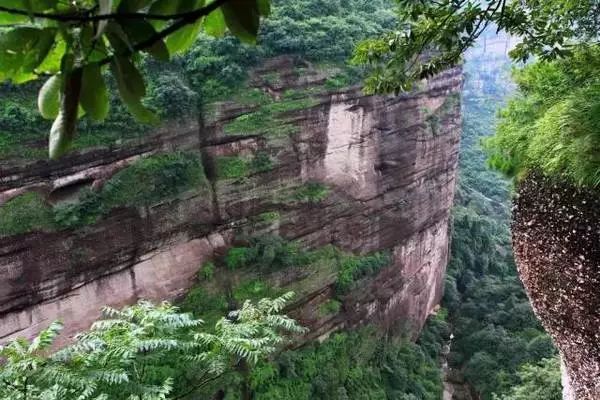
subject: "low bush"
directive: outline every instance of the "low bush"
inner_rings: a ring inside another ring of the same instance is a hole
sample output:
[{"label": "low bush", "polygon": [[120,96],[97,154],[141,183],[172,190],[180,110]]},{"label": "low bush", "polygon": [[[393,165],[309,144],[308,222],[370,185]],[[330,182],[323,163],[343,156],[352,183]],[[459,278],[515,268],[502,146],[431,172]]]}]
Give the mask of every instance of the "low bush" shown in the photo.
[{"label": "low bush", "polygon": [[37,230],[41,231],[54,229],[54,225],[52,209],[39,194],[31,192],[15,197],[0,207],[0,236],[10,236]]},{"label": "low bush", "polygon": [[325,199],[329,195],[330,191],[328,187],[323,184],[319,182],[308,182],[297,189],[293,196],[294,200],[306,203],[316,203],[321,201]]},{"label": "low bush", "polygon": [[344,294],[350,291],[354,286],[357,281],[364,277],[378,273],[383,267],[388,266],[391,262],[391,255],[387,252],[378,252],[368,255],[361,256],[347,255],[342,256],[339,263],[339,270],[336,283],[336,290],[338,294]]}]

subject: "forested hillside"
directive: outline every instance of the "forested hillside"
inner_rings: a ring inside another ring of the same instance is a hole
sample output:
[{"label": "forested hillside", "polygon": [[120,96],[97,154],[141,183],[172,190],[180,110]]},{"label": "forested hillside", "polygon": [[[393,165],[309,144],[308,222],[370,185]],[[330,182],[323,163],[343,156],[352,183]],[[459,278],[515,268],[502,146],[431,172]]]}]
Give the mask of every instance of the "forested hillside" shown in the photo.
[{"label": "forested hillside", "polygon": [[[556,352],[550,339],[535,317],[518,276],[512,254],[510,234],[510,202],[512,194],[512,183],[487,167],[487,156],[482,147],[482,139],[494,134],[497,121],[497,111],[514,91],[511,81],[511,65],[504,51],[508,37],[497,38],[490,32],[467,56],[464,69],[466,76],[463,100],[463,116],[464,120],[458,188],[453,214],[452,254],[448,270],[444,302],[449,312],[449,322],[455,338],[451,344],[451,351],[448,358],[450,366],[462,372],[448,378],[459,383],[464,379],[483,399],[492,399],[494,394],[503,399],[525,400],[561,399],[561,393],[557,361],[547,362],[543,360],[555,357]],[[538,368],[536,382],[532,384],[522,372]],[[526,393],[516,388],[519,384],[528,384]]]},{"label": "forested hillside", "polygon": [[[249,69],[269,57],[285,54],[299,56],[308,61],[326,66],[330,64],[341,66],[343,71],[329,83],[333,87],[361,82],[361,70],[347,66],[347,61],[359,41],[393,28],[397,22],[390,0],[365,1],[355,0],[349,2],[312,0],[293,1],[275,0],[271,17],[262,23],[258,46],[245,44],[232,35],[216,38],[202,32],[189,50],[168,63],[161,63],[146,55],[141,65],[148,84],[143,103],[158,114],[163,123],[195,116],[205,104],[238,96],[251,101],[252,93],[242,93]],[[36,96],[43,82],[36,81],[25,85],[3,83],[0,87],[0,132],[6,133],[0,136],[0,159],[17,158],[43,159],[46,154],[45,139],[52,122],[42,118],[37,111]],[[114,81],[107,72],[105,76],[109,84],[110,112],[106,120],[99,123],[85,116],[80,120],[74,148],[79,149],[101,146],[117,146],[129,139],[137,138],[148,133],[152,126],[140,123],[130,114],[119,98]]]}]

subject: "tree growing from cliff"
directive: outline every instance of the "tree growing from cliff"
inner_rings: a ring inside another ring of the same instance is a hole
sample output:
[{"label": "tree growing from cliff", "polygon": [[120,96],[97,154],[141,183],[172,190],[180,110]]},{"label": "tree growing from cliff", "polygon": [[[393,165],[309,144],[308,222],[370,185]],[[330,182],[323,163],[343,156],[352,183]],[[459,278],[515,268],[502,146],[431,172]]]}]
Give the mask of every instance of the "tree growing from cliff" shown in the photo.
[{"label": "tree growing from cliff", "polygon": [[223,34],[226,29],[243,41],[255,42],[261,17],[269,14],[270,0],[77,0],[66,2],[55,0],[28,1],[22,0],[0,0],[0,25],[6,26],[0,33],[0,81],[11,81],[18,84],[41,78],[47,79],[39,93],[38,104],[41,115],[45,118],[54,120],[50,133],[49,154],[51,158],[58,158],[66,152],[73,141],[79,116],[85,113],[94,120],[103,120],[109,112],[109,97],[103,71],[109,69],[114,77],[121,98],[130,112],[139,120],[146,123],[156,123],[157,117],[142,101],[146,91],[144,79],[137,66],[140,51],[162,62],[190,47],[201,30],[213,35]]},{"label": "tree growing from cliff", "polygon": [[378,38],[365,41],[358,45],[354,58],[355,63],[370,65],[374,70],[366,81],[367,92],[387,93],[407,90],[416,81],[433,75],[459,63],[464,52],[473,45],[479,36],[489,27],[520,37],[522,41],[510,52],[513,59],[523,61],[533,54],[544,60],[570,56],[573,45],[595,39],[600,25],[600,2],[593,0],[397,0],[400,27]]},{"label": "tree growing from cliff", "polygon": [[20,338],[0,348],[0,359],[5,360],[0,367],[0,400],[24,400],[149,399],[176,399],[188,395],[212,382],[242,363],[251,365],[277,350],[285,341],[284,334],[303,333],[304,329],[293,320],[279,313],[294,294],[289,293],[275,299],[262,299],[256,304],[246,301],[241,309],[220,320],[211,332],[201,329],[202,321],[192,318],[190,314],[180,313],[177,308],[167,303],[156,305],[144,301],[122,310],[106,308],[104,318],[96,322],[89,331],[76,337],[75,343],[50,355],[50,350],[62,327],[56,322],[30,342]]}]

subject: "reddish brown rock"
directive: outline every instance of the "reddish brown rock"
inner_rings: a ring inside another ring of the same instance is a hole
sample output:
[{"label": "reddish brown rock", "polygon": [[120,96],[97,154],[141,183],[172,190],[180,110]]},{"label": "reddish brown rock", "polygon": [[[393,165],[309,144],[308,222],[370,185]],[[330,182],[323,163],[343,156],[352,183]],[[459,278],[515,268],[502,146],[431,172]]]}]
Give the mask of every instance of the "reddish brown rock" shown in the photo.
[{"label": "reddish brown rock", "polygon": [[[193,122],[171,125],[143,140],[134,141],[112,149],[92,149],[57,162],[41,161],[33,163],[3,161],[0,173],[0,199],[4,193],[44,186],[55,201],[74,196],[81,187],[99,185],[133,157],[176,149],[201,154],[210,184],[148,208],[113,210],[110,215],[95,224],[79,230],[56,233],[38,232],[0,239],[0,339],[33,334],[57,317],[67,323],[69,335],[86,327],[98,314],[101,305],[123,305],[144,297],[155,300],[176,298],[192,285],[199,266],[241,234],[274,233],[312,247],[333,244],[345,250],[364,253],[387,249],[393,253],[393,263],[377,276],[361,282],[360,288],[344,297],[341,314],[320,319],[315,310],[333,294],[335,271],[321,271],[316,275],[270,276],[270,280],[298,293],[294,315],[311,327],[311,337],[319,337],[343,326],[356,326],[371,320],[387,326],[403,325],[415,333],[441,297],[448,250],[448,220],[454,192],[460,128],[460,93],[462,78],[460,68],[447,71],[427,82],[420,91],[397,97],[364,96],[357,87],[332,91],[322,90],[328,73],[302,65],[302,74],[297,72],[298,64],[288,57],[273,60],[252,74],[251,84],[278,99],[293,88],[311,100],[308,106],[276,116],[285,125],[285,134],[275,135],[271,132],[224,132],[224,126],[239,116],[257,110],[257,105],[242,105],[231,102],[218,104],[201,129]],[[266,151],[274,162],[272,170],[254,174],[239,180],[224,180],[215,178],[215,161],[219,156],[236,154],[249,155]],[[294,193],[309,181],[320,181],[330,189],[326,197],[316,203],[295,200]],[[258,214],[278,211],[279,221],[264,225],[255,223]],[[277,71],[279,80],[267,83],[264,77]]]},{"label": "reddish brown rock", "polygon": [[562,181],[547,178],[537,174],[532,174],[521,182],[513,213],[513,244],[521,278],[526,288],[537,316],[551,335],[560,351],[571,386],[566,392],[566,398],[581,400],[600,400],[600,193],[596,190],[582,189]]}]

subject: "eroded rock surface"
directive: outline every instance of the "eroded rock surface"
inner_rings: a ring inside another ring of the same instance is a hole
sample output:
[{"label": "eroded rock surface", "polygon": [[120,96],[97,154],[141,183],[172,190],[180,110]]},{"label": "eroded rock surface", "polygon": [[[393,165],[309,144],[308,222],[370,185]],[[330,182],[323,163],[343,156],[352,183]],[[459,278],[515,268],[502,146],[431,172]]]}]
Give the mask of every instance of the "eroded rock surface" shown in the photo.
[{"label": "eroded rock surface", "polygon": [[[177,298],[192,285],[200,265],[222,251],[240,234],[277,234],[312,248],[333,244],[345,250],[361,253],[387,249],[394,255],[392,264],[345,296],[339,314],[321,318],[316,310],[334,293],[335,274],[324,270],[317,276],[271,276],[266,278],[298,293],[294,315],[311,328],[311,337],[320,337],[340,327],[354,326],[371,321],[391,326],[401,324],[415,332],[442,296],[443,279],[448,253],[448,220],[454,192],[460,128],[460,93],[462,78],[460,69],[452,69],[430,80],[421,91],[397,97],[363,96],[359,88],[323,89],[328,74],[303,65],[300,73],[293,59],[279,58],[254,71],[250,83],[278,101],[294,90],[305,105],[278,114],[275,125],[250,131],[230,129],[232,122],[265,106],[227,102],[215,104],[201,127],[193,120],[167,126],[144,139],[134,140],[112,148],[94,149],[72,155],[58,162],[4,162],[0,177],[0,200],[34,189],[56,202],[75,197],[81,188],[102,185],[109,176],[136,157],[164,151],[183,150],[201,155],[209,184],[149,207],[116,209],[96,223],[74,231],[36,232],[0,239],[0,338],[4,340],[20,335],[31,336],[57,318],[65,321],[67,336],[86,328],[98,316],[101,305],[121,306],[142,298],[157,300]],[[247,156],[264,152],[273,160],[272,169],[253,173],[241,179],[221,179],[216,172],[219,156]],[[293,194],[308,182],[319,182],[329,188],[326,197],[315,202],[299,201]],[[258,224],[257,217],[267,212],[278,212],[278,221]],[[279,75],[276,83],[265,79],[275,73]]]},{"label": "eroded rock surface", "polygon": [[546,329],[551,335],[562,356],[565,370],[571,385],[565,392],[569,398],[580,400],[600,400],[600,197],[597,191],[581,189],[567,183],[532,174],[521,183],[513,214],[513,243],[519,271],[535,311]]}]

